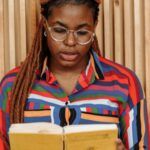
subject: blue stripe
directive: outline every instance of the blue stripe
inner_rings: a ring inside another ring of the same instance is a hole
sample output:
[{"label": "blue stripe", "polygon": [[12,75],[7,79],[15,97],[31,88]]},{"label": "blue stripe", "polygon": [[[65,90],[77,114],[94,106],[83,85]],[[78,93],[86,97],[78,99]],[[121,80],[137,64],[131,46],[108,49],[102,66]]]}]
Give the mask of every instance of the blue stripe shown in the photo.
[{"label": "blue stripe", "polygon": [[[133,144],[137,143],[138,141],[137,128],[137,122],[136,118],[137,114],[137,106],[132,109],[133,111],[133,117],[134,119],[131,125],[132,127],[133,139],[132,140]],[[133,140],[134,138],[134,142]]]},{"label": "blue stripe", "polygon": [[129,87],[128,84],[124,84],[117,81],[118,80],[113,80],[113,79],[109,82],[110,81],[104,82],[100,80],[96,80],[96,83],[95,81],[94,85],[101,86],[112,86],[113,88],[114,84],[116,87],[116,85],[120,86],[120,87],[128,90]]},{"label": "blue stripe", "polygon": [[47,117],[25,117],[24,120],[25,123],[40,122],[51,122],[51,120],[50,116],[45,116]]},{"label": "blue stripe", "polygon": [[79,97],[82,98],[89,96],[89,98],[92,97],[90,98],[94,97],[92,98],[99,96],[99,95],[103,95],[109,97],[107,96],[114,97],[118,97],[116,98],[120,97],[125,101],[127,101],[127,95],[124,94],[119,91],[115,90],[114,91],[110,91],[96,90],[90,90],[86,91],[82,91],[82,93],[80,92],[81,93],[76,93],[76,95],[72,96],[72,99],[79,99]]}]

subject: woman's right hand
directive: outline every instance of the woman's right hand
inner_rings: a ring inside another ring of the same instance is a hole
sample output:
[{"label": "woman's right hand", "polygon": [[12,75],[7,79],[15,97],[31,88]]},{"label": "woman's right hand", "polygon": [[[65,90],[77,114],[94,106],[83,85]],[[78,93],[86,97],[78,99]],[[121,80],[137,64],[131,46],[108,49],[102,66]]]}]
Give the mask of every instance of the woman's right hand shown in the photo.
[{"label": "woman's right hand", "polygon": [[116,142],[116,148],[117,146],[116,150],[127,150],[124,145],[121,139],[117,139]]}]

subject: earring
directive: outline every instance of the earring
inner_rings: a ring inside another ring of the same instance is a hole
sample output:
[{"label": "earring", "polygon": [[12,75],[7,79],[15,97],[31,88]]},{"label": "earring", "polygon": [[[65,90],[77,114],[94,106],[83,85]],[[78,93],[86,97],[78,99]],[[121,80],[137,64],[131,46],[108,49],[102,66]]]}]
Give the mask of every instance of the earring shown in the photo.
[{"label": "earring", "polygon": [[46,38],[47,36],[47,34],[45,30],[44,35]]},{"label": "earring", "polygon": [[93,43],[95,39],[96,35],[97,34],[93,33],[92,42]]}]

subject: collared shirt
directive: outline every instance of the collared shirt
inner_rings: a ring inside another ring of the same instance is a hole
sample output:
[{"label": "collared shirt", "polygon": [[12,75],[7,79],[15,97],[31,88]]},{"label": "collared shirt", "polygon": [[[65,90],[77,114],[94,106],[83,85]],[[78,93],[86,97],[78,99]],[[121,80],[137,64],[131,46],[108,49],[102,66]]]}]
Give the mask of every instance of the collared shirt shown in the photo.
[{"label": "collared shirt", "polygon": [[[146,107],[146,103],[140,83],[134,72],[122,66],[104,58],[100,56],[100,58],[92,49],[90,52],[90,59],[88,64],[85,70],[81,73],[77,83],[74,89],[70,95],[67,95],[60,86],[52,72],[50,72],[47,68],[42,75],[42,76],[36,71],[37,77],[27,100],[25,109],[24,114],[24,122],[49,122],[57,124],[62,126],[74,124],[91,124],[114,123],[118,125],[119,132],[119,136],[123,141],[127,149],[149,149],[148,138],[148,120]],[[10,94],[14,81],[19,70],[19,68],[15,68],[8,73],[3,79],[0,84],[0,134],[2,135],[0,141],[0,145],[4,146],[4,139],[8,140],[8,131],[10,126],[9,107]],[[69,115],[66,115],[66,112],[69,112]]]}]

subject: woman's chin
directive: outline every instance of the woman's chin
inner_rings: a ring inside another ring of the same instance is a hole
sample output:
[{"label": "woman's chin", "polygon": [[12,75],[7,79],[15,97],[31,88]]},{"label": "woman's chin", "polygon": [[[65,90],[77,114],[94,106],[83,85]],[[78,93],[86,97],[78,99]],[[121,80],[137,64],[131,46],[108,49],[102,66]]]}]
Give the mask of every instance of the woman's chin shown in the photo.
[{"label": "woman's chin", "polygon": [[60,65],[61,67],[66,68],[71,68],[75,66],[77,67],[78,63],[73,61],[64,61],[62,62],[61,60]]}]

